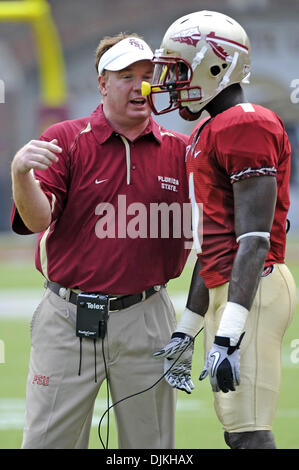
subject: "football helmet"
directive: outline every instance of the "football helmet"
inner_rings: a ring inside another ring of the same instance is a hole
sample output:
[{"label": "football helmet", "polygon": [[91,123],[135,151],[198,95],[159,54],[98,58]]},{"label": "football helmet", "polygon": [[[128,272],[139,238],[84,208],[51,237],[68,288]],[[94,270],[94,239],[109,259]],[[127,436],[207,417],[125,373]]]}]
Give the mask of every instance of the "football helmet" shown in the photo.
[{"label": "football helmet", "polygon": [[[170,26],[165,34],[159,49],[155,51],[154,61],[155,67],[150,89],[144,85],[143,92],[148,98],[154,114],[163,114],[177,109],[181,110],[180,114],[185,119],[190,120],[197,119],[206,105],[225,88],[236,83],[248,83],[250,71],[250,42],[244,29],[233,19],[221,13],[204,10],[183,16],[177,20]],[[169,98],[166,106],[160,110],[156,109],[155,100],[155,95],[167,93]]]}]

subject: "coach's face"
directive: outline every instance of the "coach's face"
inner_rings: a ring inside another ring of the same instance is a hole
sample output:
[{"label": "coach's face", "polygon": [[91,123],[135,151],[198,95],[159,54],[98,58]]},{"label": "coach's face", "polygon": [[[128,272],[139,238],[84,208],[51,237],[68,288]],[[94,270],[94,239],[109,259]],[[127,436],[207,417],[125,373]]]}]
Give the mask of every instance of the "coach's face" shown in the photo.
[{"label": "coach's face", "polygon": [[121,122],[126,126],[131,125],[133,126],[149,118],[151,110],[147,100],[141,95],[141,85],[142,81],[151,81],[153,72],[153,65],[151,61],[147,60],[142,60],[132,64],[126,68],[119,71],[106,71],[99,78],[100,91],[102,95],[103,106],[104,112],[107,118],[112,124]]}]

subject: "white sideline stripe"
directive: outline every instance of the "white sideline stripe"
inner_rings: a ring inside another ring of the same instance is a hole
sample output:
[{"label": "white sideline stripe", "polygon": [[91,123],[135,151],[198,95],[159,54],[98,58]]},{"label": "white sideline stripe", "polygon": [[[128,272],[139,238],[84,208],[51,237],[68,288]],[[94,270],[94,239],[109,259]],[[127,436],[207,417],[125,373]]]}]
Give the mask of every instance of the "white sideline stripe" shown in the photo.
[{"label": "white sideline stripe", "polygon": [[[40,302],[43,294],[43,290],[27,290],[21,291],[5,290],[0,292],[0,318],[31,318],[34,311]],[[185,294],[175,294],[170,296],[172,300],[175,308],[177,312],[181,311],[185,308],[187,297],[187,293]]]},{"label": "white sideline stripe", "polygon": [[[25,406],[25,399],[17,398],[2,398],[0,401],[0,430],[15,429],[22,429],[24,424]],[[178,400],[177,407],[177,412],[194,412],[195,409],[200,410],[201,414],[208,415],[212,413],[207,409],[207,405],[203,402],[198,400],[191,400],[186,401]],[[105,411],[107,407],[107,402],[105,398],[96,400],[95,404],[93,420],[92,421],[92,426],[98,427],[102,415]],[[107,413],[103,420],[102,426],[106,426]],[[112,408],[110,411],[110,416],[112,416],[113,410]]]},{"label": "white sideline stripe", "polygon": [[[24,425],[25,405],[25,400],[20,398],[2,398],[0,401],[0,431],[8,430],[9,429],[22,430]],[[184,412],[198,413],[198,417],[205,417],[214,416],[214,411],[213,406],[203,401],[187,398],[184,400],[178,400],[177,407],[177,412],[179,413]],[[98,427],[102,414],[105,412],[107,403],[105,399],[97,399],[95,405],[94,414],[92,422],[92,427]],[[277,410],[276,417],[287,419],[299,419],[299,408],[282,409],[282,408]],[[102,426],[105,427],[107,414],[102,422]],[[110,412],[110,417],[112,416],[113,408]]]},{"label": "white sideline stripe", "polygon": [[11,290],[6,290],[0,291],[0,318],[31,318],[34,311],[40,302],[43,294],[43,290],[30,290],[26,289],[17,291]]},{"label": "white sideline stripe", "polygon": [[[43,290],[27,290],[20,290],[16,291],[10,290],[0,290],[0,318],[31,318],[43,295]],[[188,292],[185,293],[169,293],[169,294],[174,305],[175,310],[179,313],[185,309]],[[297,288],[297,304],[299,304],[299,288]]]}]

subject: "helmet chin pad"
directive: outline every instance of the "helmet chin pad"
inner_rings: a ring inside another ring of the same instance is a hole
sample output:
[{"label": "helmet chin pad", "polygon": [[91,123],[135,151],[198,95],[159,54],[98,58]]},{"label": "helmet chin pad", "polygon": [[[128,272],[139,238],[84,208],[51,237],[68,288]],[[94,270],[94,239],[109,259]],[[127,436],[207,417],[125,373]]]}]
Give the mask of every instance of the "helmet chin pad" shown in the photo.
[{"label": "helmet chin pad", "polygon": [[179,111],[179,115],[185,120],[189,121],[193,121],[198,120],[202,113],[202,109],[198,112],[194,113],[190,111],[187,107],[181,107]]}]

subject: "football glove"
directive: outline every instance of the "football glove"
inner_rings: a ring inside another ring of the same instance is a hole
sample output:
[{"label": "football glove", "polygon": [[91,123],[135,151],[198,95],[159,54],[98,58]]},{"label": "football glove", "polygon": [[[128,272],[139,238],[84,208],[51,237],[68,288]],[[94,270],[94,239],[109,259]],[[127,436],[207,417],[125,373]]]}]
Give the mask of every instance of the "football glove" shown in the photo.
[{"label": "football glove", "polygon": [[176,332],[172,334],[171,340],[165,347],[153,354],[153,357],[158,358],[164,358],[164,369],[165,379],[170,386],[186,392],[186,393],[190,394],[194,388],[194,385],[191,379],[191,373],[192,359],[194,347],[194,341],[190,336],[183,333]]},{"label": "football glove", "polygon": [[203,370],[198,380],[204,380],[208,374],[209,376],[213,392],[217,392],[221,391],[225,393],[231,391],[235,391],[235,387],[240,384],[240,351],[239,347],[244,335],[244,332],[235,346],[230,346],[230,338],[227,337],[215,336],[214,344],[208,354],[205,362]]}]

